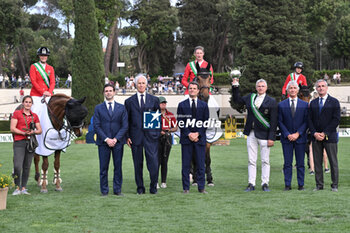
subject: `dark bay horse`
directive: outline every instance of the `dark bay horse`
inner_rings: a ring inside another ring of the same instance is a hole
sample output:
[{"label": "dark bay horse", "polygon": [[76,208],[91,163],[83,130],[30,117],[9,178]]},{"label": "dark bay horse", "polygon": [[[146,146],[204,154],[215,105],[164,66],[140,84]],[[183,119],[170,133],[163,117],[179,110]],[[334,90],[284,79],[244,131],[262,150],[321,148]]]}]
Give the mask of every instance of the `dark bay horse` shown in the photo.
[{"label": "dark bay horse", "polygon": [[[82,132],[82,127],[86,116],[88,112],[86,107],[81,104],[85,101],[85,97],[79,100],[77,100],[64,94],[56,94],[52,96],[47,104],[49,116],[54,129],[58,132],[63,129],[70,133],[74,133],[77,137],[81,136]],[[48,156],[42,156],[43,160],[42,167],[42,175],[40,178],[39,167],[40,156],[36,154],[34,155],[35,171],[35,178],[41,188],[41,193],[47,193],[47,187],[48,183],[47,178],[47,173],[49,164],[48,160]],[[62,191],[61,184],[62,181],[60,177],[60,155],[62,150],[55,150],[54,154],[54,176],[53,183],[56,185],[55,190],[58,191]],[[64,121],[68,122],[65,125]]]},{"label": "dark bay horse", "polygon": [[[206,68],[200,68],[198,64],[199,63],[196,63],[197,75],[194,81],[198,82],[200,90],[199,95],[198,93],[198,98],[208,104],[208,103],[210,96],[210,89],[211,85],[210,78],[211,77],[210,68],[211,66],[209,62]],[[209,186],[213,186],[213,179],[211,169],[211,165],[210,148],[212,144],[212,141],[211,143],[207,140],[205,152],[205,171],[207,179],[207,182]],[[196,183],[195,166],[195,162],[193,159],[193,183]],[[195,156],[192,157],[195,158]]]}]

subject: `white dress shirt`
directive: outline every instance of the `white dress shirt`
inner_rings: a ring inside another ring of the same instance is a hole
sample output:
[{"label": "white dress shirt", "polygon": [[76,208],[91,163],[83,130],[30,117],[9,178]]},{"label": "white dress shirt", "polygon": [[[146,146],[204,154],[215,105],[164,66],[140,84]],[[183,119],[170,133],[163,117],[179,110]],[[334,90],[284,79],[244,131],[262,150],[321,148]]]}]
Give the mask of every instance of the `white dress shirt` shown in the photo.
[{"label": "white dress shirt", "polygon": [[258,94],[254,102],[254,104],[255,104],[257,108],[261,108],[260,107],[266,95],[266,93],[265,93],[261,95]]},{"label": "white dress shirt", "polygon": [[112,111],[114,111],[114,105],[115,105],[114,101],[109,101],[105,100],[105,104],[106,104],[108,111],[109,109],[109,102],[113,103],[111,104],[112,108]]},{"label": "white dress shirt", "polygon": [[141,93],[143,96],[144,104],[146,104],[146,92],[142,93],[137,92],[137,96],[139,105],[141,108]]},{"label": "white dress shirt", "polygon": [[292,99],[294,99],[295,110],[297,108],[297,104],[298,98],[296,97],[297,98],[293,98],[289,97],[289,103],[291,108],[292,103]]}]

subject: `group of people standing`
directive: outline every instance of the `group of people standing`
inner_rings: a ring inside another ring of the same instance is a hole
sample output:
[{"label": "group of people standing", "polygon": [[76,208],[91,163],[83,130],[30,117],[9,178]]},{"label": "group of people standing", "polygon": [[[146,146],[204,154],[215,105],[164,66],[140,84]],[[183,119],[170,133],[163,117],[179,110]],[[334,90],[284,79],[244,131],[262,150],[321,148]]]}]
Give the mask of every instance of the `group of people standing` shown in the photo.
[{"label": "group of people standing", "polygon": [[338,100],[328,94],[328,86],[326,81],[322,79],[318,80],[315,85],[319,97],[313,100],[310,104],[298,98],[299,85],[306,85],[306,78],[301,73],[303,65],[300,61],[294,64],[295,72],[289,75],[283,88],[282,93],[287,98],[278,104],[275,100],[266,94],[267,88],[267,82],[260,78],[256,83],[256,87],[257,93],[252,93],[245,96],[241,97],[239,93],[239,80],[234,79],[232,83],[232,93],[233,101],[242,104],[246,105],[248,112],[244,133],[247,137],[248,161],[248,185],[245,192],[255,191],[256,173],[256,165],[259,146],[260,148],[262,169],[261,182],[262,191],[270,191],[269,185],[270,167],[269,155],[270,149],[274,144],[277,125],[281,132],[281,139],[284,161],[283,171],[284,173],[285,191],[290,191],[292,187],[293,154],[295,153],[297,173],[298,190],[304,190],[304,183],[305,169],[304,162],[307,143],[307,132],[310,132],[312,139],[312,148],[315,167],[315,174],[316,186],[314,191],[322,190],[324,188],[323,169],[322,165],[324,149],[328,156],[330,164],[332,182],[331,187],[331,191],[338,191],[338,170],[337,151],[338,135],[337,130],[340,120],[340,105]]},{"label": "group of people standing", "polygon": [[[166,109],[167,100],[163,97],[157,97],[147,93],[148,78],[141,73],[134,78],[137,93],[126,99],[124,105],[114,101],[116,91],[115,86],[108,83],[104,86],[103,93],[105,101],[95,107],[93,125],[97,136],[96,141],[99,157],[100,191],[103,197],[109,194],[108,173],[110,158],[112,154],[114,168],[113,179],[113,193],[118,196],[122,196],[122,161],[125,143],[131,148],[137,194],[141,195],[146,193],[143,177],[143,165],[145,156],[150,178],[149,190],[150,194],[157,194],[159,170],[161,169],[161,187],[166,189],[167,164],[171,148],[171,134],[180,128],[180,137],[182,165],[182,186],[184,194],[188,194],[190,189],[190,174],[192,159],[196,161],[195,175],[199,193],[205,193],[205,174],[207,163],[205,154],[206,142],[206,129],[205,122],[209,120],[209,111],[208,104],[198,98],[200,87],[194,80],[200,73],[207,75],[213,84],[213,70],[210,64],[204,60],[204,48],[199,46],[194,49],[196,60],[187,64],[182,82],[186,88],[185,99],[177,105],[177,118]],[[276,138],[276,127],[280,129],[284,161],[285,191],[291,190],[293,154],[295,153],[297,169],[298,190],[304,190],[304,179],[305,173],[304,160],[308,129],[312,137],[312,145],[315,168],[316,187],[314,191],[322,190],[324,186],[322,163],[323,151],[327,152],[331,169],[332,191],[338,191],[337,130],[340,119],[340,108],[339,101],[327,93],[328,87],[326,81],[321,79],[316,82],[316,89],[319,96],[309,104],[298,98],[299,84],[306,85],[306,78],[301,73],[304,66],[300,61],[294,64],[295,72],[288,76],[281,93],[287,98],[278,104],[275,99],[267,95],[267,82],[263,79],[256,80],[256,92],[242,97],[239,91],[239,80],[234,78],[232,82],[232,97],[233,101],[246,106],[248,111],[244,132],[247,137],[248,163],[248,185],[245,191],[254,191],[256,184],[256,167],[259,147],[262,161],[261,186],[263,191],[269,191],[270,169],[269,154]],[[15,111],[11,120],[11,131],[14,135],[14,172],[16,188],[13,194],[29,194],[26,188],[31,163],[34,151],[29,150],[28,144],[31,135],[37,135],[38,142],[42,142],[42,132],[46,132],[45,122],[48,117],[47,108],[41,98],[52,96],[55,85],[54,68],[46,63],[50,51],[45,47],[40,47],[37,53],[39,61],[31,66],[30,73],[32,85],[31,94],[22,98],[23,109]],[[158,126],[149,128],[145,126],[146,113],[152,115],[151,123]],[[39,151],[39,155],[46,155],[45,151]]]}]

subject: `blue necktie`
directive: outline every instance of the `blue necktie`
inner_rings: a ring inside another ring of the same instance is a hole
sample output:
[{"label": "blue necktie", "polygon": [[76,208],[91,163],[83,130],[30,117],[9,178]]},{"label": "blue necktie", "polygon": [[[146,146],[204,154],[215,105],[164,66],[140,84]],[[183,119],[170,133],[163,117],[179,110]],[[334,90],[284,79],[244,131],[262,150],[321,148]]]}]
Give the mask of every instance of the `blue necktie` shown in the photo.
[{"label": "blue necktie", "polygon": [[145,105],[144,100],[143,96],[144,97],[143,93],[142,95],[141,93],[141,109],[143,110]]},{"label": "blue necktie", "polygon": [[196,117],[196,108],[195,101],[196,100],[192,99],[192,107],[191,105],[192,111],[192,119],[195,119]]},{"label": "blue necktie", "polygon": [[323,106],[323,98],[320,97],[319,109],[319,113],[321,113]]},{"label": "blue necktie", "polygon": [[112,117],[113,113],[112,107],[112,103],[110,102],[108,103],[109,105],[108,111],[110,116]]}]

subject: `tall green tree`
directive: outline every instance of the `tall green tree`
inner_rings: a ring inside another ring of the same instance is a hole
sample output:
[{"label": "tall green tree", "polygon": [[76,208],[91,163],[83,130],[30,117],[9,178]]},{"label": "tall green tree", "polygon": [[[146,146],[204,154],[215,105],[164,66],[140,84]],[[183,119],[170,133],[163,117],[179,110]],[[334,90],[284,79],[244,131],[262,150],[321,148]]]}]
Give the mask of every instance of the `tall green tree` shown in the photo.
[{"label": "tall green tree", "polygon": [[74,9],[75,17],[74,21],[75,25],[75,35],[73,51],[72,94],[75,98],[87,97],[85,105],[87,106],[89,112],[87,120],[93,115],[94,107],[103,100],[102,90],[103,88],[103,70],[102,47],[101,41],[99,39],[97,22],[95,12],[95,5],[93,0],[74,0]]},{"label": "tall green tree", "polygon": [[133,51],[137,58],[137,65],[139,71],[152,74],[172,74],[172,72],[175,61],[174,57],[175,51],[174,33],[178,23],[176,15],[176,9],[171,6],[169,0],[138,0],[134,6],[128,19],[131,24],[132,25],[124,30],[124,35],[129,35],[137,40],[137,44]]},{"label": "tall green tree", "polygon": [[229,39],[232,31],[232,25],[233,21],[232,17],[234,6],[232,0],[179,0],[177,3],[180,28],[180,35],[179,42],[183,49],[182,55],[183,57],[183,62],[186,63],[192,56],[194,47],[200,45],[205,48],[205,59],[211,62],[215,71],[224,71],[224,67],[232,64],[232,59],[230,60],[228,56],[230,53],[230,43]]},{"label": "tall green tree", "polygon": [[312,69],[310,62],[310,52],[307,32],[305,28],[306,24],[301,1],[303,0],[289,1],[237,0],[235,15],[235,24],[237,27],[238,38],[236,46],[239,51],[239,56],[237,60],[237,65],[246,65],[247,67],[243,77],[241,79],[243,94],[250,92],[255,91],[255,84],[258,79],[262,78],[266,80],[268,84],[268,93],[278,99],[281,97],[281,90],[287,76],[292,70],[293,64],[297,61],[302,61],[305,67],[304,72],[308,78]]}]

